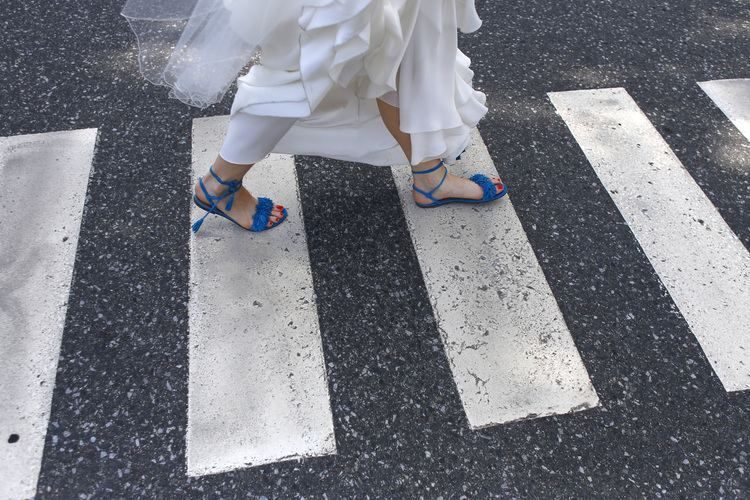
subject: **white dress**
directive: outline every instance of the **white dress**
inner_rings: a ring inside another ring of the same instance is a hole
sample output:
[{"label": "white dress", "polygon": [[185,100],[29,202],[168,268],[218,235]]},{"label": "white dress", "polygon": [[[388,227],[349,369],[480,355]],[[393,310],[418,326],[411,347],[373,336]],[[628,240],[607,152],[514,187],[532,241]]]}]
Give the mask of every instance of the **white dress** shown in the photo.
[{"label": "white dress", "polygon": [[[471,87],[472,75],[467,57],[457,49],[457,28],[469,33],[482,25],[471,0],[200,0],[184,0],[195,4],[186,28],[179,26],[182,38],[161,74],[147,78],[172,87],[175,96],[192,104],[203,105],[222,96],[230,78],[260,50],[260,60],[240,79],[231,113],[298,118],[293,127],[274,148],[275,152],[316,155],[378,165],[407,164],[407,159],[381,120],[375,99],[381,99],[400,108],[401,130],[412,135],[412,165],[436,157],[450,162],[470,144],[470,131],[486,112],[485,96]],[[123,12],[137,33],[145,2],[153,10],[154,0],[129,0]],[[142,71],[147,43],[146,36],[139,33]],[[152,13],[148,20],[159,20]],[[190,30],[191,23],[200,28]]]}]

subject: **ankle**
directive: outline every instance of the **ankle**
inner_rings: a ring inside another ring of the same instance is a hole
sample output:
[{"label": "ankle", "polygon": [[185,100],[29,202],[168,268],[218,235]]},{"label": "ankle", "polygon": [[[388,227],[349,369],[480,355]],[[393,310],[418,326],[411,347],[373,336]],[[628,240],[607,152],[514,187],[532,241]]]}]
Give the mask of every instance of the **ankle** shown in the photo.
[{"label": "ankle", "polygon": [[411,167],[413,172],[422,172],[436,167],[441,163],[441,159],[435,159],[420,163]]},{"label": "ankle", "polygon": [[430,189],[442,183],[447,175],[446,169],[440,160],[433,160],[421,163],[413,168],[412,180],[415,187],[419,187],[421,189]]},{"label": "ankle", "polygon": [[[219,196],[228,190],[230,186],[223,184],[216,179],[209,171],[201,178],[202,182],[209,194],[213,196]],[[200,182],[196,184],[196,190],[200,190]],[[224,182],[229,182],[235,179],[229,179]]]}]

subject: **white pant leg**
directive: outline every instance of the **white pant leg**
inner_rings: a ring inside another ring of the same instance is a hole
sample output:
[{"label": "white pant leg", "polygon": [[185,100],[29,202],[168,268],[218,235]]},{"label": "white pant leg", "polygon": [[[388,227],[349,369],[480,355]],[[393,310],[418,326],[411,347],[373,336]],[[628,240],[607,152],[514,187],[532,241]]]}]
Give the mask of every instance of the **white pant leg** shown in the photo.
[{"label": "white pant leg", "polygon": [[244,165],[257,163],[270,153],[285,134],[289,131],[296,121],[296,117],[281,117],[252,115],[248,113],[238,112],[233,115],[230,121],[229,128],[219,155],[225,160],[231,163]]}]

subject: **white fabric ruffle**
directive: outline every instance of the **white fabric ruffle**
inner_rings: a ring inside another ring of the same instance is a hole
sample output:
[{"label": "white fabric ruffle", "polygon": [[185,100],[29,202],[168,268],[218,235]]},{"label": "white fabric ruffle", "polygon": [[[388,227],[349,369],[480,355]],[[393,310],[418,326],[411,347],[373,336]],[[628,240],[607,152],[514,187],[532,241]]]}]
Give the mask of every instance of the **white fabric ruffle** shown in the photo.
[{"label": "white fabric ruffle", "polygon": [[296,116],[300,120],[275,148],[275,152],[316,155],[380,165],[408,162],[380,118],[375,99],[380,97],[400,107],[401,129],[412,135],[412,165],[435,157],[451,161],[470,145],[470,131],[486,113],[485,96],[471,87],[470,59],[457,50],[457,29],[476,30],[481,24],[472,1],[412,0],[330,0],[316,6],[304,1],[298,18],[299,30],[294,35],[288,31],[290,24],[283,23],[284,28],[270,32],[262,44],[261,63],[238,81],[238,92],[231,111],[263,115]]},{"label": "white fabric ruffle", "polygon": [[[412,134],[412,165],[435,157],[450,161],[470,144],[470,131],[486,112],[485,96],[471,87],[470,60],[457,49],[457,29],[471,33],[482,25],[471,0],[266,0],[170,0],[166,3],[195,2],[198,15],[190,18],[161,83],[172,86],[175,97],[201,95],[194,103],[203,104],[222,84],[217,82],[260,50],[260,62],[238,81],[238,90],[231,112],[299,118],[293,129],[278,143],[275,152],[316,155],[380,165],[408,162],[382,122],[375,99],[380,98],[400,108],[402,131]],[[134,25],[132,4],[152,5],[167,0],[129,0],[123,12]],[[216,46],[224,47],[224,59],[231,60],[231,68],[214,63]],[[194,79],[200,89],[200,94],[189,86]],[[225,32],[212,39],[222,25]]]}]

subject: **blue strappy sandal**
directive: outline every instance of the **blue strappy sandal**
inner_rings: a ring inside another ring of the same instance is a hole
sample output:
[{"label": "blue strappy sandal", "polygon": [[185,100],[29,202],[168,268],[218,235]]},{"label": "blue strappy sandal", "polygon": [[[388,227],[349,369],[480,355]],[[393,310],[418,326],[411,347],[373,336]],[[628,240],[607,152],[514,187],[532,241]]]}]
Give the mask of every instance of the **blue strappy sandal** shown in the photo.
[{"label": "blue strappy sandal", "polygon": [[[445,173],[441,181],[438,186],[429,192],[425,192],[417,188],[413,185],[414,190],[433,201],[432,203],[426,204],[417,203],[418,207],[429,208],[450,203],[481,203],[495,200],[503,196],[507,193],[507,187],[503,184],[494,185],[489,178],[481,174],[474,174],[469,180],[479,185],[483,190],[483,197],[479,200],[464,198],[451,198],[439,200],[432,196],[440,187],[446,178],[448,173],[447,166]],[[412,170],[412,174],[424,174],[434,172],[445,165],[442,161],[435,167],[425,171],[416,171]],[[501,191],[497,192],[497,187],[502,187]]]},{"label": "blue strappy sandal", "polygon": [[[229,182],[225,182],[218,177],[210,167],[209,171],[217,181],[223,185],[228,186],[227,190],[220,196],[215,196],[209,195],[201,178],[198,183],[211,206],[208,206],[199,200],[196,194],[192,199],[198,207],[207,212],[204,216],[192,225],[192,230],[195,234],[201,226],[205,218],[212,213],[223,217],[235,223],[244,229],[248,230],[218,208],[216,207],[220,201],[229,196],[229,200],[226,207],[227,211],[230,211],[233,203],[235,193],[242,187],[242,180],[233,180]],[[263,197],[258,199],[255,213],[250,231],[263,231],[277,226],[286,219],[287,214],[287,210],[283,208],[282,217],[271,226],[267,226],[272,211],[274,207],[273,202],[268,198]]]}]

